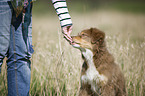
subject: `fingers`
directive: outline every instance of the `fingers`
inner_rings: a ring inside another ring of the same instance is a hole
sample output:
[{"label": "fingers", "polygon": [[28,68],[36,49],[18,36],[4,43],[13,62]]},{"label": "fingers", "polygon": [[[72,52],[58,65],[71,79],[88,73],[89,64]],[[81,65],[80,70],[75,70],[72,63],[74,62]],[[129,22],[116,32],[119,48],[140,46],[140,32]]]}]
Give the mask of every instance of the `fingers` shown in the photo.
[{"label": "fingers", "polygon": [[72,38],[66,35],[64,35],[64,37],[71,45],[73,41],[72,42]]},{"label": "fingers", "polygon": [[69,35],[71,34],[72,30],[72,26],[66,26],[64,27],[63,28],[63,33]]},{"label": "fingers", "polygon": [[64,28],[63,26],[62,32],[64,36],[64,37],[72,46],[73,42],[73,41],[70,35],[72,31],[72,26],[65,26]]},{"label": "fingers", "polygon": [[72,31],[72,26],[68,26],[67,28],[67,32],[69,36],[70,35]]}]

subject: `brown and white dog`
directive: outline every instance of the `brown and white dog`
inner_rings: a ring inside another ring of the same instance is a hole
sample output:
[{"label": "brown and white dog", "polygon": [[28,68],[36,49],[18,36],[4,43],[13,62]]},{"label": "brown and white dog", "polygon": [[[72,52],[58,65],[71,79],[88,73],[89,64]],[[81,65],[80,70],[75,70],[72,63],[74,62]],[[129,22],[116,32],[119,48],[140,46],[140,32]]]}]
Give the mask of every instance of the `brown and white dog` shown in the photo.
[{"label": "brown and white dog", "polygon": [[81,86],[79,94],[79,96],[100,96],[98,95],[105,96],[126,96],[125,82],[124,77],[122,73],[119,68],[119,66],[115,64],[113,56],[109,53],[106,47],[105,40],[105,33],[95,28],[92,28],[84,30],[77,36],[72,36],[72,38],[75,43],[73,46],[74,47],[80,49],[81,53],[82,53],[82,57],[84,61],[82,68],[81,77]]}]

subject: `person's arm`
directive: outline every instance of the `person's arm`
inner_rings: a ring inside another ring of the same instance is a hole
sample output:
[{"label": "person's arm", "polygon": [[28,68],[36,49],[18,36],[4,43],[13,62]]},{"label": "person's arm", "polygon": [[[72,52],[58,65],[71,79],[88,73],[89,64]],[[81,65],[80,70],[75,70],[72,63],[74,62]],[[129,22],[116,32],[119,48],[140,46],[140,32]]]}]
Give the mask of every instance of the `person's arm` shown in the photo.
[{"label": "person's arm", "polygon": [[72,26],[71,16],[69,14],[67,7],[66,0],[52,0],[52,2],[57,14],[59,17],[60,23],[62,28],[63,27],[68,26]]},{"label": "person's arm", "polygon": [[70,36],[72,29],[72,25],[71,16],[69,14],[67,7],[66,0],[52,0],[52,2],[57,14],[59,17],[60,23],[64,36],[67,41],[69,41],[70,44],[72,44],[72,38]]}]

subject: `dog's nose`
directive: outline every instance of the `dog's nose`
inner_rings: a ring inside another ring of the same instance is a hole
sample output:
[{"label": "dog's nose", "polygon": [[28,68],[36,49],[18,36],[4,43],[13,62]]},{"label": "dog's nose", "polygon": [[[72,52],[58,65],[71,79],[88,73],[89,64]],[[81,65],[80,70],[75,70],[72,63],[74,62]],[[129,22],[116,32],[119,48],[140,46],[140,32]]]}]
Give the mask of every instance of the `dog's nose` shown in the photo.
[{"label": "dog's nose", "polygon": [[71,36],[72,40],[72,43],[76,43],[74,41],[74,37],[76,36]]}]

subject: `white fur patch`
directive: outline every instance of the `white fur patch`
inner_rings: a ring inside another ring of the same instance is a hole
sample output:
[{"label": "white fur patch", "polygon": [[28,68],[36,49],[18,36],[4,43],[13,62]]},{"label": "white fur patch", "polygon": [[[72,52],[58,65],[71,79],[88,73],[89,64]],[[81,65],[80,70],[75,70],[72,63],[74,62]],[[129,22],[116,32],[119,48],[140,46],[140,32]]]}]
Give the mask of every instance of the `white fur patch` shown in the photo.
[{"label": "white fur patch", "polygon": [[80,45],[76,44],[72,45],[74,48],[80,48]]},{"label": "white fur patch", "polygon": [[96,91],[96,89],[97,91],[99,86],[96,86],[101,84],[99,83],[106,83],[107,82],[107,78],[103,75],[99,74],[99,73],[96,68],[93,61],[93,54],[91,50],[87,49],[86,50],[82,52],[82,53],[86,60],[88,64],[88,70],[87,68],[86,73],[84,76],[83,74],[81,78],[82,82],[87,83],[89,83],[91,86],[92,90]]}]

